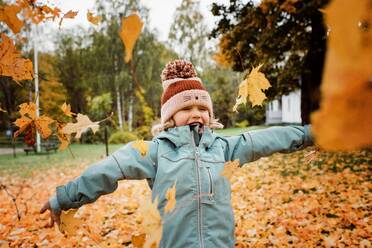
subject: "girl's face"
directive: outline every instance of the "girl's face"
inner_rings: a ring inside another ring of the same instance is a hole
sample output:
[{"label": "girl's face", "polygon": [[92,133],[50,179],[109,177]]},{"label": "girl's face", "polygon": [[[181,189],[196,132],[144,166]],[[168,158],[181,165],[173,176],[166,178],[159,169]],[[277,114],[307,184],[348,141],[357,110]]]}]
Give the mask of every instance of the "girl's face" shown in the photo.
[{"label": "girl's face", "polygon": [[175,121],[175,125],[177,126],[181,126],[188,125],[192,123],[196,123],[196,122],[200,123],[204,125],[208,125],[210,120],[209,113],[208,109],[205,107],[197,105],[193,105],[184,108],[180,110],[173,115],[173,120]]}]

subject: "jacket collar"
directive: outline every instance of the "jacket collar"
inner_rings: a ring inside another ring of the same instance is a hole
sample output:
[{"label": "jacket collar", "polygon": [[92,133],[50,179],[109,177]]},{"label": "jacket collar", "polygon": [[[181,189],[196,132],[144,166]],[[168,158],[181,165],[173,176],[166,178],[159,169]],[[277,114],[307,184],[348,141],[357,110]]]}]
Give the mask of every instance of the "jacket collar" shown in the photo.
[{"label": "jacket collar", "polygon": [[[186,144],[193,144],[193,138],[192,134],[188,125],[184,125],[186,126],[182,126],[171,128],[165,131],[163,131],[157,136],[154,138],[161,139],[166,139],[173,143],[177,148]],[[200,142],[199,146],[210,147],[213,143],[216,138],[216,136],[209,127],[205,126],[204,127],[204,131],[202,136]]]}]

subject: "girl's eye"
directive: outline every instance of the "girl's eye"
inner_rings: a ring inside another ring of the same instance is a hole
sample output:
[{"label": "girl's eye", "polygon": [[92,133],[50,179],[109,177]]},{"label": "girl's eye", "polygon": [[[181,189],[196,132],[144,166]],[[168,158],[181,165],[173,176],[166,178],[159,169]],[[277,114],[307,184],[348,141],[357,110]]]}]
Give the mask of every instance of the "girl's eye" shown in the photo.
[{"label": "girl's eye", "polygon": [[181,110],[187,111],[191,109],[190,107],[186,107]]}]

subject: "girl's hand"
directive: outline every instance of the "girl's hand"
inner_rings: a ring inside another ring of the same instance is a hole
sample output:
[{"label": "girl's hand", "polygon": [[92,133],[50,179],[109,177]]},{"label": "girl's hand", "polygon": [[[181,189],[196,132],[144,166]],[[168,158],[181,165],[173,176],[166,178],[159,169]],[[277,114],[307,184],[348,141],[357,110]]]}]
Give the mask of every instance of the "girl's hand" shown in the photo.
[{"label": "girl's hand", "polygon": [[47,225],[47,227],[53,227],[55,222],[59,227],[60,223],[60,218],[61,212],[53,212],[53,211],[50,206],[49,201],[47,201],[40,210],[40,214],[44,213],[47,209],[48,210],[50,211],[50,215],[51,219],[50,224]]}]

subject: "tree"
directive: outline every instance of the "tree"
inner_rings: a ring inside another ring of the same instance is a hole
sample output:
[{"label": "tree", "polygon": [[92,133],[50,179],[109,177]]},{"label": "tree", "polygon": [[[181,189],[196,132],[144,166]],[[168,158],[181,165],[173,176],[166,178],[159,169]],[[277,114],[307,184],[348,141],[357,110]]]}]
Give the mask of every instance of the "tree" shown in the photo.
[{"label": "tree", "polygon": [[180,56],[191,61],[194,65],[201,66],[203,61],[205,61],[206,56],[208,52],[206,45],[208,30],[206,26],[203,21],[204,17],[200,11],[200,5],[199,1],[191,0],[183,0],[180,6],[176,10],[173,23],[171,26],[169,34],[169,41],[173,49],[178,52]]},{"label": "tree", "polygon": [[284,94],[287,94],[297,88],[301,87],[301,113],[303,123],[310,123],[310,113],[319,107],[320,93],[319,89],[323,67],[326,47],[326,30],[323,24],[323,15],[319,10],[327,6],[328,0],[297,1],[289,0],[266,0],[256,6],[252,0],[245,4],[238,0],[231,1],[229,6],[213,4],[212,11],[213,15],[221,17],[216,28],[211,32],[214,37],[220,36],[220,52],[219,57],[231,64],[233,70],[243,71],[264,62],[262,69],[273,86],[266,93],[270,100]]}]

